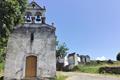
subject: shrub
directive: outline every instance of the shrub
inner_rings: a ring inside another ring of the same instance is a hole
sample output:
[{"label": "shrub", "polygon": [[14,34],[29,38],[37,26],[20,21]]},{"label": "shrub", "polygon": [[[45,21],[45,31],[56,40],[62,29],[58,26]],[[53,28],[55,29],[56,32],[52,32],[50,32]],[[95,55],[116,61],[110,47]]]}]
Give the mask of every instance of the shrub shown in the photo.
[{"label": "shrub", "polygon": [[64,63],[58,63],[57,61],[56,68],[57,66],[57,71],[63,71],[64,65]]},{"label": "shrub", "polygon": [[95,61],[98,63],[96,64],[100,64],[100,60]]},{"label": "shrub", "polygon": [[64,67],[63,70],[64,71],[68,72],[69,70],[70,72],[69,65],[68,65]]},{"label": "shrub", "polygon": [[110,58],[107,62],[109,64],[113,64],[113,62]]},{"label": "shrub", "polygon": [[107,68],[105,67],[100,67],[99,69],[99,73],[107,73],[105,72],[106,70],[105,69]]},{"label": "shrub", "polygon": [[79,66],[75,66],[72,70],[73,71],[79,71],[79,69],[80,71]]},{"label": "shrub", "polygon": [[120,61],[120,52],[118,53],[116,59],[117,57],[117,61]]}]

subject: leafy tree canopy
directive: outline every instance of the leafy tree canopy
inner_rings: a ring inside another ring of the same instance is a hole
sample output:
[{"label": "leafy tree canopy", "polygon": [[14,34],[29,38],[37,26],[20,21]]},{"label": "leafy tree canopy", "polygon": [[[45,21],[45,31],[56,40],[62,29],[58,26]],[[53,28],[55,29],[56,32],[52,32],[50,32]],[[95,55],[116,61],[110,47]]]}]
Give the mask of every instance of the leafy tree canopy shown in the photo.
[{"label": "leafy tree canopy", "polygon": [[21,22],[23,18],[22,15],[24,11],[26,6],[27,0],[1,0],[0,3],[0,27],[1,37],[4,37],[9,35],[9,32],[11,32],[13,28],[13,26],[14,26]]},{"label": "leafy tree canopy", "polygon": [[57,42],[56,53],[56,57],[65,57],[67,54],[68,49],[69,50],[66,45],[65,43],[59,44],[59,42]]},{"label": "leafy tree canopy", "polygon": [[0,60],[1,58],[2,60],[1,55],[4,55],[4,51],[6,46],[7,46],[7,39],[10,33],[13,29],[14,26],[22,22],[23,20],[23,15],[26,8],[27,2],[27,0],[0,0]]}]

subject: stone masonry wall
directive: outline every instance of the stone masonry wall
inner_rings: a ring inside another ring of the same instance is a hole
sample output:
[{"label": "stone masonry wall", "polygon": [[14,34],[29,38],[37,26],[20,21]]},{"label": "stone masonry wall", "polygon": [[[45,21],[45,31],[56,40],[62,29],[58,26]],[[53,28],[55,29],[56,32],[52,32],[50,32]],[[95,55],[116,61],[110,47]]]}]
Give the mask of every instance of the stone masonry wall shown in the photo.
[{"label": "stone masonry wall", "polygon": [[[33,27],[24,27],[20,27],[14,30],[14,31],[11,35],[8,41],[7,53],[6,57],[5,74],[4,73],[5,78],[3,79],[8,80],[15,79],[20,80],[25,78],[25,71],[26,61],[26,57],[32,55],[37,56],[37,78],[41,79],[45,77],[48,78],[54,78],[56,74],[56,65],[55,48],[55,28],[51,27],[47,26],[49,25],[43,26],[42,25],[39,27],[34,27],[37,25],[32,25]],[[32,44],[30,41],[30,36],[33,31],[34,33],[34,39]]]}]

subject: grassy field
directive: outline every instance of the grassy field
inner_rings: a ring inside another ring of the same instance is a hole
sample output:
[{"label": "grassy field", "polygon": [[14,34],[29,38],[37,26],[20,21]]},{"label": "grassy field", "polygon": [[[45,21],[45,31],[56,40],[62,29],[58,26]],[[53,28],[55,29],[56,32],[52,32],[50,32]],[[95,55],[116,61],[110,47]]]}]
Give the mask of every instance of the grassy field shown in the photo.
[{"label": "grassy field", "polygon": [[102,67],[120,67],[120,62],[113,62],[113,64],[110,64],[106,62],[102,62],[98,63],[94,62],[90,62],[92,63],[79,65],[77,66],[78,70],[75,71],[78,71],[88,73],[98,73],[99,72],[99,68]]},{"label": "grassy field", "polygon": [[68,77],[61,74],[58,73],[56,79],[54,80],[64,80]]}]

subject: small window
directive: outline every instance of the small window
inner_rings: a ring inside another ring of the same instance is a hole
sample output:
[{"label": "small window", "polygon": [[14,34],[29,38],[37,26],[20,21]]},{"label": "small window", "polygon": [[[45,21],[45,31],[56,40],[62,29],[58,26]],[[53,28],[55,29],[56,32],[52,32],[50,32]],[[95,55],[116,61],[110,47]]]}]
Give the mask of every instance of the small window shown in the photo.
[{"label": "small window", "polygon": [[35,4],[32,4],[32,7],[35,8]]},{"label": "small window", "polygon": [[31,44],[34,40],[34,32],[31,33],[31,39],[30,37]]}]

